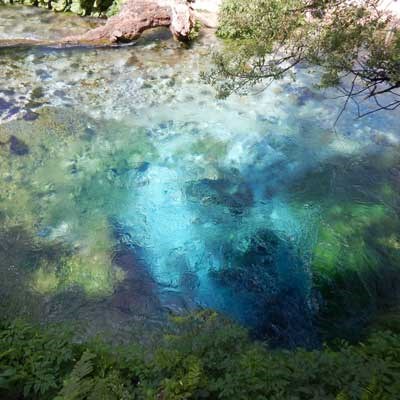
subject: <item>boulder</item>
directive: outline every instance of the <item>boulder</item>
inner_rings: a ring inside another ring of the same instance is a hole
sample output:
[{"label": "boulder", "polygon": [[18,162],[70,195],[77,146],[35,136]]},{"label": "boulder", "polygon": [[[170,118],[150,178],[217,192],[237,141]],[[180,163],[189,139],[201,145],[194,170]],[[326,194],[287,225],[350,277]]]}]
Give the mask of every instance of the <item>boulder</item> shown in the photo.
[{"label": "boulder", "polygon": [[128,0],[122,6],[119,14],[108,19],[105,25],[99,27],[89,31],[83,35],[67,37],[62,42],[66,44],[109,44],[127,42],[137,39],[146,30],[158,27],[169,27],[175,38],[181,41],[185,41],[189,40],[191,31],[193,29],[195,21],[190,3],[185,0]]}]

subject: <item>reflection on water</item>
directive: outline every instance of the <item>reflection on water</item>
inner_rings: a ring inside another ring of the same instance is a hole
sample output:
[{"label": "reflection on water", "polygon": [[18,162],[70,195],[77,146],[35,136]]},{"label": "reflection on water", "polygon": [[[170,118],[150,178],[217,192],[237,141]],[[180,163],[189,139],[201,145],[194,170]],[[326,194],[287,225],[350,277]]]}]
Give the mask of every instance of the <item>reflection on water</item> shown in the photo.
[{"label": "reflection on water", "polygon": [[[305,71],[297,82],[282,82],[257,95],[216,100],[211,89],[199,82],[199,71],[206,68],[213,38],[205,38],[188,50],[166,37],[154,42],[145,39],[132,47],[116,49],[0,49],[1,74],[0,81],[0,130],[1,310],[10,315],[29,313],[42,320],[80,319],[94,330],[150,329],[162,324],[168,312],[180,312],[209,306],[229,315],[275,343],[287,345],[315,345],[325,325],[333,332],[336,323],[349,332],[357,330],[375,311],[396,305],[399,299],[399,253],[398,188],[400,176],[398,113],[379,114],[357,121],[349,109],[334,132],[331,128],[342,103],[328,98],[330,94],[315,91]],[[42,26],[42,12],[30,10],[32,30]]]}]

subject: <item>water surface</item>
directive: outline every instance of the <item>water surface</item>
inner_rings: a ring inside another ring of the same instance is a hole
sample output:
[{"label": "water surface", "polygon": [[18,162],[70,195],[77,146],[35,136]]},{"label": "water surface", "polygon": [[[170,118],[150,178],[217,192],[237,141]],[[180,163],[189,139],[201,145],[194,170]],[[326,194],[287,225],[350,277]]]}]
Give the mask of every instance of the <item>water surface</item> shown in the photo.
[{"label": "water surface", "polygon": [[[337,93],[317,91],[312,76],[305,69],[299,72],[299,80],[275,83],[266,90],[249,96],[217,100],[212,89],[201,82],[198,74],[209,67],[211,50],[219,45],[209,33],[188,49],[171,40],[167,31],[156,31],[130,47],[101,49],[16,48],[0,49],[0,132],[1,308],[7,315],[28,314],[43,321],[80,320],[92,331],[112,331],[114,336],[136,333],[141,337],[164,324],[167,315],[209,306],[250,327],[259,335],[281,345],[316,345],[323,335],[355,334],[375,315],[397,306],[399,298],[399,260],[400,242],[398,217],[400,172],[399,155],[399,112],[381,113],[358,120],[350,106],[336,127],[332,128],[344,99],[333,99]],[[56,15],[37,8],[0,8],[0,38],[35,38],[53,33],[53,27],[62,25],[56,36],[68,30],[85,29],[88,20]]]}]

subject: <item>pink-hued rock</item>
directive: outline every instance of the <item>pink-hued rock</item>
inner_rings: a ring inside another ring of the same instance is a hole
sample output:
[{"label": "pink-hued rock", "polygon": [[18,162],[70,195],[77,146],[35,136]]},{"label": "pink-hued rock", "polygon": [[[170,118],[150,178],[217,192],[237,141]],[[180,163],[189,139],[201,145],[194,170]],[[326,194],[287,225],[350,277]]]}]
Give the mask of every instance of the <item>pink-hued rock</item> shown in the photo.
[{"label": "pink-hued rock", "polygon": [[137,39],[145,30],[157,27],[169,27],[175,38],[181,41],[189,40],[189,36],[195,22],[193,12],[188,1],[184,0],[127,0],[123,5],[119,14],[108,19],[105,25],[99,27],[89,31],[83,35],[66,37],[61,41],[65,44],[79,44],[83,43],[92,44],[109,44],[121,42],[128,42]]}]

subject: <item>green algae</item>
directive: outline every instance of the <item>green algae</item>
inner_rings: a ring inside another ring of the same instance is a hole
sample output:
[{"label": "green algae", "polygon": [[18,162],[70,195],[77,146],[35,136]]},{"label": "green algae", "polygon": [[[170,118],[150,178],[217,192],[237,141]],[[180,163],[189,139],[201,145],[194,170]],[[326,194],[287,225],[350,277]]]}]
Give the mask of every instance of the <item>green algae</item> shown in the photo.
[{"label": "green algae", "polygon": [[395,174],[391,180],[388,176],[388,169],[396,171],[399,164],[398,147],[381,152],[368,154],[368,157],[358,158],[341,157],[332,159],[309,172],[300,180],[296,182],[288,189],[294,199],[293,204],[294,209],[301,210],[305,203],[309,207],[317,206],[320,216],[317,225],[317,238],[314,246],[312,268],[316,275],[330,277],[341,271],[348,271],[359,272],[370,269],[375,270],[382,265],[383,259],[391,254],[392,258],[391,264],[396,264],[398,256],[395,251],[397,234],[400,228],[400,222],[396,212],[399,199]]},{"label": "green algae", "polygon": [[329,273],[342,266],[355,271],[359,270],[369,264],[374,268],[378,264],[378,260],[368,256],[369,249],[368,240],[365,236],[369,229],[379,224],[384,224],[393,218],[392,212],[383,205],[379,204],[345,204],[343,205],[334,205],[328,210],[319,230],[319,237],[314,254],[313,269],[321,274]]},{"label": "green algae", "polygon": [[53,294],[51,293],[55,292],[59,285],[59,279],[53,266],[48,267],[47,265],[40,265],[34,273],[32,279],[32,288],[37,292],[44,295]]},{"label": "green algae", "polygon": [[40,266],[33,275],[33,288],[43,295],[51,294],[76,287],[83,290],[85,294],[91,297],[105,297],[111,295],[117,284],[124,280],[124,275],[121,269],[111,265],[111,261],[108,254],[95,253],[95,255],[85,254],[78,254],[62,259],[55,265]]},{"label": "green algae", "polygon": [[[366,157],[346,157],[334,158],[307,173],[304,177],[288,188],[292,199],[291,206],[298,218],[305,220],[304,215],[314,209],[316,217],[313,221],[316,232],[304,241],[306,249],[313,243],[310,253],[310,266],[313,277],[314,290],[322,296],[317,319],[323,332],[329,337],[341,336],[357,339],[354,333],[358,332],[399,303],[399,288],[400,244],[399,240],[400,222],[397,211],[399,204],[397,173],[399,164],[398,147],[393,147],[381,152],[371,153]],[[387,175],[389,170],[393,171],[391,175]]]},{"label": "green algae", "polygon": [[[3,318],[21,316],[36,320],[40,319],[44,304],[44,299],[35,289],[33,285],[36,272],[43,264],[55,265],[61,257],[68,255],[68,249],[61,243],[57,241],[45,241],[31,232],[25,227],[20,225],[6,225],[4,218],[0,228],[0,272],[2,279],[2,283],[0,287],[0,311]],[[50,286],[49,277],[46,277],[46,285]]]},{"label": "green algae", "polygon": [[212,136],[208,134],[208,136],[203,137],[192,144],[189,150],[192,154],[200,155],[205,157],[211,161],[215,161],[227,154],[228,147],[227,143]]},{"label": "green algae", "polygon": [[319,233],[313,256],[312,266],[314,285],[321,292],[324,300],[319,315],[321,325],[329,337],[340,336],[350,337],[364,326],[368,324],[381,313],[397,304],[399,300],[399,283],[400,250],[398,233],[400,229],[400,221],[391,208],[381,204],[367,204],[347,203],[331,206],[327,211],[319,227]]},{"label": "green algae", "polygon": [[[124,272],[112,263],[112,256],[113,252],[112,245],[113,241],[110,237],[109,228],[104,220],[102,225],[99,219],[84,227],[84,231],[80,237],[80,247],[76,249],[70,255],[60,257],[55,263],[44,263],[34,270],[32,286],[42,295],[51,294],[76,287],[82,290],[87,296],[96,297],[104,297],[111,295],[116,286],[124,279]],[[83,234],[91,236],[81,238]]]},{"label": "green algae", "polygon": [[[0,162],[3,183],[0,199],[3,226],[23,225],[29,233],[28,243],[33,241],[38,249],[49,243],[64,243],[66,251],[60,251],[55,259],[34,263],[31,267],[31,274],[27,277],[31,282],[30,287],[39,294],[48,295],[76,287],[80,287],[87,296],[109,296],[124,277],[122,270],[114,265],[112,260],[114,243],[111,221],[120,210],[114,207],[122,203],[127,194],[127,174],[142,163],[151,161],[157,154],[149,143],[144,129],[113,122],[96,122],[78,114],[58,112],[51,109],[43,109],[35,124],[25,121],[13,121],[0,126],[0,137],[5,143],[11,134],[27,143],[30,152],[23,156],[10,156],[9,146],[0,146]],[[19,251],[23,259],[27,255]]]}]

